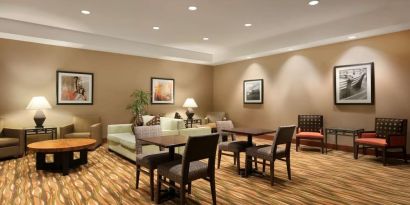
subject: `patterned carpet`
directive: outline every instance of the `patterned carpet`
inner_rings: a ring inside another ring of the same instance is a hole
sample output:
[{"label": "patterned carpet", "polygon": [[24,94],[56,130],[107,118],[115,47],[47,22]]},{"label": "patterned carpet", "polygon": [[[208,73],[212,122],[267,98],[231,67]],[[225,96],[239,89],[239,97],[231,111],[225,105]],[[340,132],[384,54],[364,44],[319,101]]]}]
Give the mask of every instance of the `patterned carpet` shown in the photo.
[{"label": "patterned carpet", "polygon": [[[221,167],[216,173],[217,204],[380,204],[410,204],[410,165],[393,160],[389,166],[383,167],[379,160],[372,156],[361,157],[357,160],[353,160],[353,154],[336,151],[332,151],[327,155],[323,155],[316,151],[306,149],[296,153],[294,147],[291,155],[292,171],[292,181],[287,180],[285,163],[280,161],[275,164],[275,186],[271,187],[267,175],[265,178],[254,176],[247,178],[242,178],[237,175],[231,157],[224,156]],[[141,175],[140,189],[135,190],[135,166],[130,162],[110,152],[105,147],[101,147],[89,154],[89,164],[70,171],[70,175],[64,176],[58,173],[35,171],[35,159],[33,154],[17,159],[13,159],[0,162],[0,204],[85,204],[89,205],[100,204],[152,204],[149,199],[149,181],[147,175]],[[211,201],[209,183],[203,180],[193,182],[192,195],[188,196],[188,204],[209,204]],[[178,198],[163,204],[178,204]],[[270,142],[263,140],[254,140],[259,144]]]}]

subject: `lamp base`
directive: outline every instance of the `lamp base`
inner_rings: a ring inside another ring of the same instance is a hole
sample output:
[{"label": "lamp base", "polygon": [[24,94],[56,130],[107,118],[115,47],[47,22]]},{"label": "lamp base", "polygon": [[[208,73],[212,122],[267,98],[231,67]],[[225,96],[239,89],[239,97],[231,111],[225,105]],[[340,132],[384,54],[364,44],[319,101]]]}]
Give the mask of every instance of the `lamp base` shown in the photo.
[{"label": "lamp base", "polygon": [[192,111],[187,110],[186,113],[186,117],[187,115],[188,120],[192,120],[195,113]]},{"label": "lamp base", "polygon": [[42,111],[41,110],[37,110],[34,116],[34,120],[36,125],[36,128],[44,128],[43,124],[46,118],[46,117]]}]

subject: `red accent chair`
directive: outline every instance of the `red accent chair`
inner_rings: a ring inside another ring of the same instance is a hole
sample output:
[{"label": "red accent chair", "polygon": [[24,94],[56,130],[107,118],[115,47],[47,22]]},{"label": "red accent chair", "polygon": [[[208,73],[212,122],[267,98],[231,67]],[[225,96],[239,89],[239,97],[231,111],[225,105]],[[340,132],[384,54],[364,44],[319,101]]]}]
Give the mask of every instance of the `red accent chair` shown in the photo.
[{"label": "red accent chair", "polygon": [[354,149],[354,159],[357,159],[360,145],[362,145],[363,153],[366,154],[366,148],[375,148],[376,157],[378,157],[378,149],[382,149],[383,165],[386,165],[387,152],[389,149],[400,148],[402,149],[402,154],[403,160],[407,163],[406,143],[407,135],[407,119],[381,118],[375,118],[375,131],[366,131],[360,134],[358,139],[355,140]]},{"label": "red accent chair", "polygon": [[324,152],[324,145],[323,124],[323,116],[321,115],[298,115],[298,126],[296,136],[296,151],[299,151],[300,141],[301,140],[316,140],[321,142],[321,149],[322,155]]}]

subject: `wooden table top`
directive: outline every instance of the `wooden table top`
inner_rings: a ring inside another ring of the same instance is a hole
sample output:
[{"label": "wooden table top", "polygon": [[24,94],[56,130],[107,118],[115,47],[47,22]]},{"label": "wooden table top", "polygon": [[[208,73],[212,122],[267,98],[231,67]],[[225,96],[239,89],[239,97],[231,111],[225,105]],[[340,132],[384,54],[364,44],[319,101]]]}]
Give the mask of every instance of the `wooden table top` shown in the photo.
[{"label": "wooden table top", "polygon": [[63,139],[49,140],[32,143],[27,146],[29,149],[37,152],[52,153],[59,152],[72,151],[76,151],[86,149],[95,144],[96,140],[94,139],[80,138],[78,139]]},{"label": "wooden table top", "polygon": [[232,128],[230,129],[224,129],[221,131],[228,132],[238,134],[246,135],[250,135],[254,136],[263,135],[277,132],[274,130],[258,128]]},{"label": "wooden table top", "polygon": [[167,148],[174,147],[183,146],[187,143],[188,137],[183,135],[171,135],[169,136],[161,136],[149,137],[138,139],[141,141],[156,145],[162,147]]}]

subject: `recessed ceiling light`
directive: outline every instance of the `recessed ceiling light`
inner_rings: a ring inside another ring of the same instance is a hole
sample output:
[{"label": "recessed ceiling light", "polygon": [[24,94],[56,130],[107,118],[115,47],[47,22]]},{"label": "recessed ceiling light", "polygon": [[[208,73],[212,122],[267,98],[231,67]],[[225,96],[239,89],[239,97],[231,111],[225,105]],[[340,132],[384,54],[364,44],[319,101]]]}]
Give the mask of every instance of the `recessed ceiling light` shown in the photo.
[{"label": "recessed ceiling light", "polygon": [[153,28],[154,30],[158,30],[161,29],[157,26],[154,26]]},{"label": "recessed ceiling light", "polygon": [[348,39],[356,39],[358,37],[354,36],[349,36]]},{"label": "recessed ceiling light", "polygon": [[210,39],[207,37],[201,38],[205,41],[208,41]]},{"label": "recessed ceiling light", "polygon": [[319,0],[310,0],[308,4],[312,6],[314,6],[318,4],[319,4]]},{"label": "recessed ceiling light", "polygon": [[91,12],[87,10],[81,10],[81,12],[82,14],[87,15],[91,14]]},{"label": "recessed ceiling light", "polygon": [[195,6],[190,6],[187,8],[191,11],[196,11],[198,8]]},{"label": "recessed ceiling light", "polygon": [[243,25],[246,27],[251,27],[253,25],[251,23],[247,23]]}]

